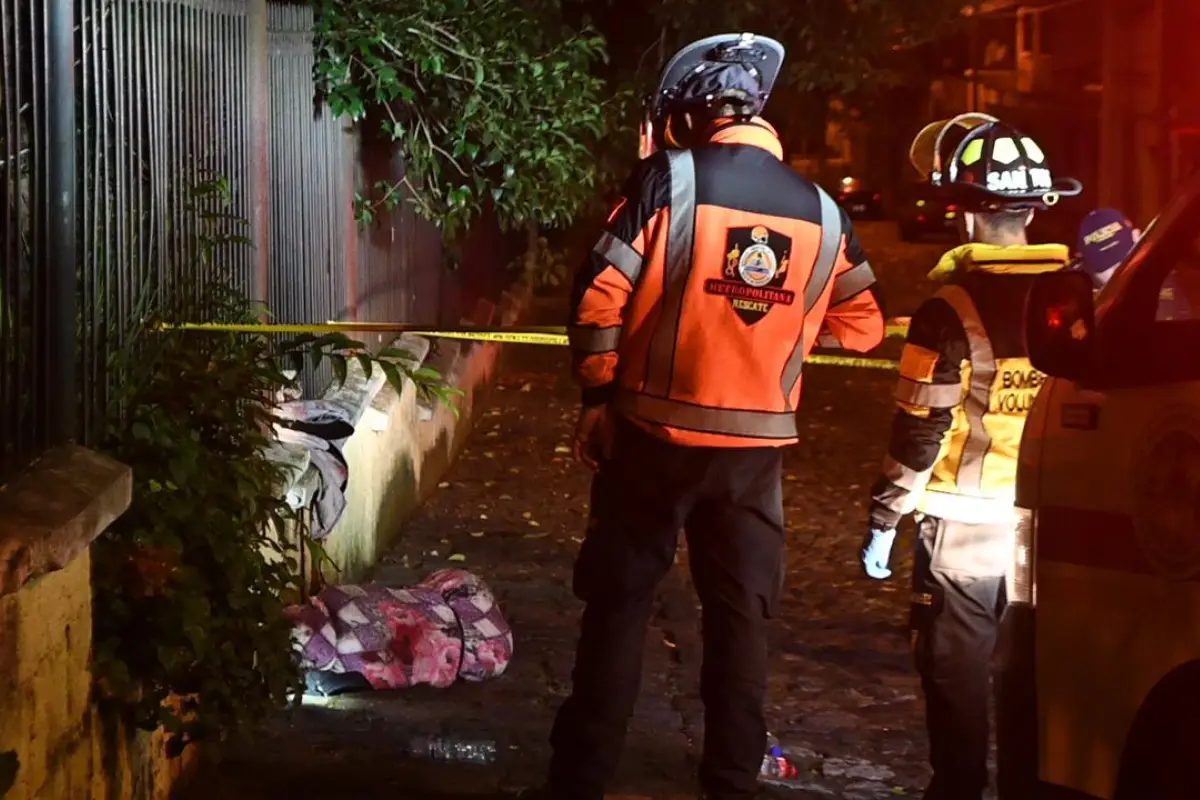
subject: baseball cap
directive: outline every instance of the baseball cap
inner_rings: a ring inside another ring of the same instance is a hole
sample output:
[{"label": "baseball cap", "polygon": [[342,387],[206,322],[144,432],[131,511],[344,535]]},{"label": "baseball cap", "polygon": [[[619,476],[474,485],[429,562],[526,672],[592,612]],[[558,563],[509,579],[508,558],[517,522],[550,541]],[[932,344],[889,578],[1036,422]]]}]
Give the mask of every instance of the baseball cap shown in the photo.
[{"label": "baseball cap", "polygon": [[1125,215],[1116,209],[1106,208],[1092,211],[1085,218],[1080,226],[1078,247],[1081,258],[1081,269],[1094,274],[1104,272],[1120,264],[1132,249],[1136,241],[1134,226]]}]

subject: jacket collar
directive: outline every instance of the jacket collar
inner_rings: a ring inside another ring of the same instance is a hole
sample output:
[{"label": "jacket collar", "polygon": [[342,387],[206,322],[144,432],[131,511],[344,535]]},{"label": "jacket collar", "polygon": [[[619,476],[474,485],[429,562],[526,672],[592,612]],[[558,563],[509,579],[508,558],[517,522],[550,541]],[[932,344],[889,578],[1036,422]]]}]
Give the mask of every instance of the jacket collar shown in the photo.
[{"label": "jacket collar", "polygon": [[769,152],[777,159],[782,160],[783,154],[778,134],[771,124],[760,117],[755,117],[747,121],[723,120],[715,123],[707,137],[708,142],[714,144],[724,144],[747,145],[760,148]]},{"label": "jacket collar", "polygon": [[953,249],[944,254],[928,277],[935,280],[944,281],[955,273],[980,272],[995,274],[1034,274],[1059,270],[1068,265],[1070,255],[1068,246],[1055,244],[1012,246],[1002,246],[978,243],[969,243]]}]

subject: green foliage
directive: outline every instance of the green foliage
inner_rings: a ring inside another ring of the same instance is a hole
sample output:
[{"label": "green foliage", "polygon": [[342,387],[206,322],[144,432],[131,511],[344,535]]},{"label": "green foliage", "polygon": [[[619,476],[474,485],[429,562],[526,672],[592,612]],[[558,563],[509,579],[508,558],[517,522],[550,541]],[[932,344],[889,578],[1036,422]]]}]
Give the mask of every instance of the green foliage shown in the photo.
[{"label": "green foliage", "polygon": [[786,3],[745,0],[741,2],[714,4],[701,0],[661,0],[655,6],[660,25],[667,31],[669,44],[676,48],[718,31],[752,31],[778,39],[789,49],[781,85],[795,91],[841,95],[874,88],[896,81],[899,75],[890,68],[893,54],[906,47],[935,38],[963,19],[962,9],[975,3],[959,0],[796,0]]},{"label": "green foliage", "polygon": [[381,134],[398,145],[408,167],[403,187],[382,183],[356,203],[360,221],[370,222],[381,208],[392,208],[407,196],[421,215],[435,222],[451,237],[468,227],[488,201],[494,204],[502,224],[556,226],[570,222],[592,198],[598,169],[588,147],[607,133],[604,83],[593,75],[593,66],[604,59],[604,41],[589,28],[576,33],[563,26],[557,1],[471,0],[313,0],[317,16],[317,80],[335,113],[357,122],[377,117]]},{"label": "green foliage", "polygon": [[568,249],[554,246],[544,237],[539,237],[534,247],[522,257],[522,280],[533,289],[560,287],[569,284],[572,267],[568,262]]},{"label": "green foliage", "polygon": [[162,284],[147,288],[137,320],[106,364],[114,389],[109,399],[101,448],[134,470],[133,505],[94,546],[94,668],[100,696],[108,708],[145,730],[163,727],[172,734],[168,752],[177,755],[190,742],[246,732],[283,704],[299,684],[283,605],[300,588],[295,555],[281,544],[281,532],[296,523],[296,515],[283,500],[284,468],[266,459],[278,399],[292,383],[283,368],[306,358],[332,361],[337,379],[344,380],[351,357],[369,371],[378,365],[399,392],[408,381],[446,400],[451,393],[434,370],[419,368],[408,353],[393,349],[371,356],[362,345],[338,334],[281,341],[272,337],[162,329],[161,325],[204,318],[221,323],[256,322],[264,310],[230,286],[217,255],[245,244],[241,221],[220,208],[226,185],[218,179],[197,189],[191,212],[199,220],[200,238],[188,248],[194,260]]}]

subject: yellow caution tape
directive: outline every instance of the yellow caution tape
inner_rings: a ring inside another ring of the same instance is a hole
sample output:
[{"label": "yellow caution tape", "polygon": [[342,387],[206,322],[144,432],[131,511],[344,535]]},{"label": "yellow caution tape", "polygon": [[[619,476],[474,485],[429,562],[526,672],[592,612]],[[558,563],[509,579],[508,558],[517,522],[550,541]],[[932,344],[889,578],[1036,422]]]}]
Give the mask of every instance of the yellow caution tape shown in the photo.
[{"label": "yellow caution tape", "polygon": [[900,362],[884,359],[878,359],[840,356],[821,354],[810,354],[805,360],[805,364],[821,364],[898,371]]},{"label": "yellow caution tape", "polygon": [[[162,325],[161,329],[243,333],[307,334],[344,333],[405,333],[433,338],[443,338],[501,343],[566,346],[569,342],[565,327],[557,326],[538,326],[515,328],[466,327],[435,329],[414,325],[391,323],[331,322],[321,324],[260,324],[186,323],[175,325]],[[889,360],[820,354],[810,354],[805,363],[892,370],[898,370],[898,362]],[[889,336],[899,335],[892,329],[907,331],[907,321],[888,325]]]},{"label": "yellow caution tape", "polygon": [[175,325],[163,325],[162,329],[241,333],[310,334],[345,333],[406,333],[433,338],[447,338],[505,343],[519,343],[564,346],[568,344],[566,329],[560,326],[540,326],[521,328],[483,328],[469,327],[433,329],[418,325],[390,323],[329,322],[322,324],[265,324],[259,323],[237,324],[207,323],[186,323]]}]

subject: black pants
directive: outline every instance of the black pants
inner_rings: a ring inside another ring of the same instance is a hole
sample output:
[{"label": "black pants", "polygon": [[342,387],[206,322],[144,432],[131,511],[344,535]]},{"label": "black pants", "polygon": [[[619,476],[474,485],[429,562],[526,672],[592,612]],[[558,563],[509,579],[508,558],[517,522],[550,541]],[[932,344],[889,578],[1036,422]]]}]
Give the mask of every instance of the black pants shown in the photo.
[{"label": "black pants", "polygon": [[674,562],[680,528],[686,531],[691,572],[702,605],[703,655],[701,694],[705,707],[705,738],[699,780],[711,799],[724,800],[754,797],[767,734],[763,712],[767,678],[766,622],[775,612],[782,584],[784,541],[780,450],[764,448],[746,449],[684,448],[658,440],[626,422],[619,423],[612,460],[604,465],[593,482],[589,528],[575,567],[574,591],[586,604],[573,674],[573,691],[558,713],[551,737],[553,749],[549,783],[552,795],[563,800],[600,800],[617,767],[640,684],[645,636],[657,587]]},{"label": "black pants", "polygon": [[991,669],[1004,602],[1004,577],[971,577],[939,568],[935,555],[943,537],[956,534],[955,524],[927,517],[919,522],[913,574],[913,600],[911,610],[914,659],[923,687],[933,778],[924,795],[925,800],[980,800],[988,784],[989,704],[991,696]]}]

